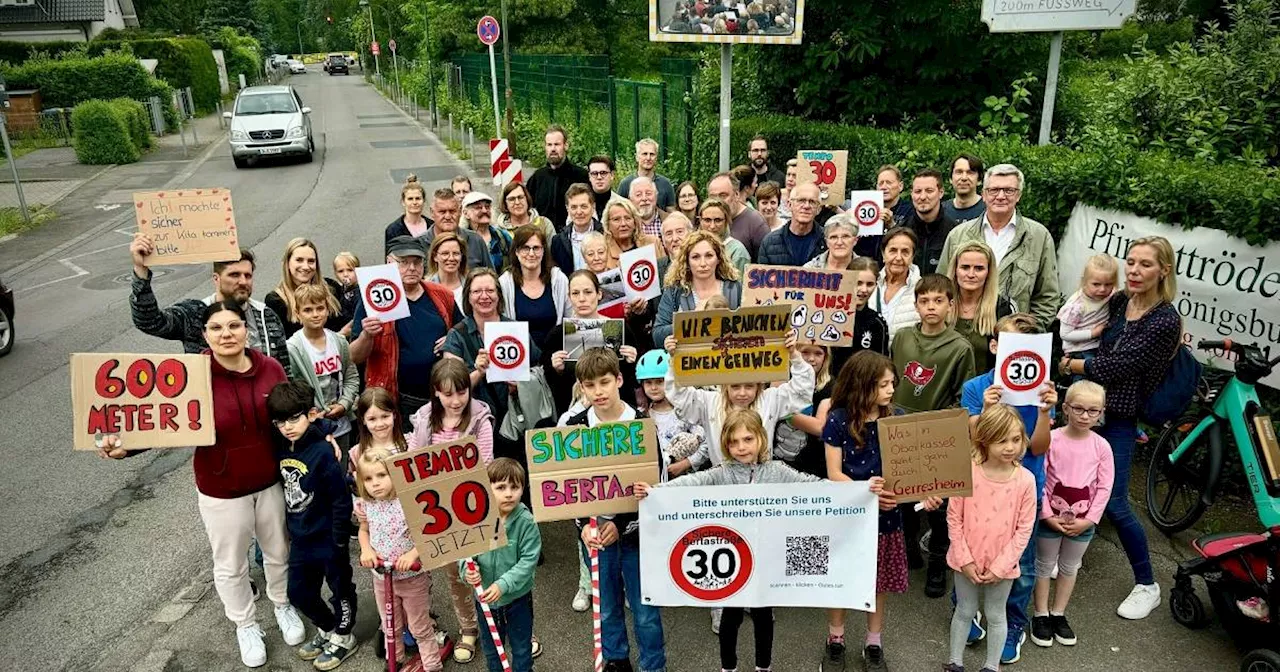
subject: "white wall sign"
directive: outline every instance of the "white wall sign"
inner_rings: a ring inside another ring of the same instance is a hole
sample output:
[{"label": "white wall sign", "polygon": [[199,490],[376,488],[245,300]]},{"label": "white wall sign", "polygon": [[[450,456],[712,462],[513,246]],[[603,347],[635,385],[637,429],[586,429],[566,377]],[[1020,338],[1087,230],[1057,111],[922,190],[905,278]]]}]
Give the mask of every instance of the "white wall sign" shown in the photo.
[{"label": "white wall sign", "polygon": [[989,26],[990,32],[1049,32],[1079,30],[1095,30],[1120,28],[1126,18],[1134,14],[1137,0],[983,0],[981,20]]}]

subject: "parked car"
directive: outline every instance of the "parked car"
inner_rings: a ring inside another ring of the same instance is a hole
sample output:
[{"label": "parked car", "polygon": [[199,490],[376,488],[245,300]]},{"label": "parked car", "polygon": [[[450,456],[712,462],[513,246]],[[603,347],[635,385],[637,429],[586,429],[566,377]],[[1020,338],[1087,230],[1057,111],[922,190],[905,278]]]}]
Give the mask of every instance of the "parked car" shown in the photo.
[{"label": "parked car", "polygon": [[14,324],[14,316],[15,308],[13,291],[5,285],[2,279],[0,279],[0,356],[8,354],[12,349],[16,338]]},{"label": "parked car", "polygon": [[306,162],[312,161],[315,147],[310,118],[311,108],[304,106],[297,92],[292,86],[280,85],[250,86],[240,92],[236,99],[233,112],[224,112],[224,117],[230,120],[230,145],[232,157],[237,168],[245,168],[250,160],[265,156],[303,156]]},{"label": "parked car", "polygon": [[327,55],[325,69],[331,75],[341,73],[345,75],[349,75],[349,67],[345,55],[338,53]]},{"label": "parked car", "polygon": [[348,66],[353,66],[357,65],[357,60],[354,56],[346,55],[345,58],[347,62]]},{"label": "parked car", "polygon": [[301,61],[294,59],[288,59],[287,63],[291,74],[307,74],[306,66]]}]

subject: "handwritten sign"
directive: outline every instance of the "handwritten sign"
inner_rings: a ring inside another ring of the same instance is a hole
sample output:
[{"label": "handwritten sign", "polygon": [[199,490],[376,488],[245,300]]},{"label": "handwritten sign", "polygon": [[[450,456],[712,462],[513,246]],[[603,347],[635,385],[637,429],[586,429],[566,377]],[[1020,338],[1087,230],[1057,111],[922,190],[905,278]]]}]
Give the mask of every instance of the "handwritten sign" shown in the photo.
[{"label": "handwritten sign", "polygon": [[485,345],[489,360],[489,366],[485,374],[487,382],[521,382],[530,380],[529,352],[526,344],[530,342],[528,322],[490,322],[485,325],[484,330]]},{"label": "handwritten sign", "polygon": [[625,323],[623,319],[607,318],[600,319],[582,318],[564,318],[562,325],[563,337],[563,348],[567,354],[566,361],[576,362],[589,349],[595,347],[604,347],[612,350],[621,357],[619,350],[625,343]]},{"label": "handwritten sign", "polygon": [[624,280],[624,291],[628,300],[643,299],[652,299],[660,297],[662,293],[661,281],[658,277],[656,249],[653,244],[636,247],[638,248],[620,254],[620,264],[621,274]]},{"label": "handwritten sign", "polygon": [[505,531],[499,524],[498,508],[492,497],[488,475],[473,436],[464,436],[453,441],[425,447],[412,452],[394,455],[384,462],[402,506],[410,534],[421,557],[423,570],[452,564],[464,558],[505,546],[507,542]]},{"label": "handwritten sign", "polygon": [[944,497],[972,495],[972,449],[969,437],[968,414],[963,408],[881,418],[877,420],[886,490],[894,492],[899,503],[919,501],[931,496]]},{"label": "handwritten sign", "polygon": [[150,236],[156,250],[145,259],[148,266],[190,264],[240,260],[240,251],[230,191],[224,188],[152,192],[134,192],[133,198],[139,232]]},{"label": "handwritten sign", "polygon": [[409,317],[410,312],[405,295],[404,287],[396,264],[384,264],[375,266],[362,266],[355,269],[363,303],[368,316],[374,316],[385,322],[389,322]]},{"label": "handwritten sign", "polygon": [[131,449],[206,446],[215,442],[209,357],[199,355],[74,353],[70,359],[74,448],[78,450],[96,450],[95,439],[108,435],[119,435],[125,448]]},{"label": "handwritten sign", "polygon": [[660,451],[656,427],[650,418],[601,424],[594,427],[578,426],[527,430],[526,447],[531,483],[531,495],[535,520],[542,522],[638,511],[638,502],[634,497],[633,486],[636,481],[652,482],[659,477],[658,463]]},{"label": "handwritten sign", "polygon": [[852,346],[855,303],[856,273],[851,271],[835,271],[787,266],[775,266],[750,264],[746,266],[742,305],[747,306],[773,305],[781,303],[794,305],[790,319],[792,331],[796,333],[798,343],[835,347]]},{"label": "handwritten sign", "polygon": [[883,208],[883,193],[877,190],[868,191],[854,191],[850,193],[849,198],[853,220],[858,224],[858,236],[867,236],[882,235],[884,231]]},{"label": "handwritten sign", "polygon": [[846,187],[848,156],[848,150],[801,150],[797,156],[797,184],[814,183],[819,187],[821,205],[837,207],[844,203]]},{"label": "handwritten sign", "polygon": [[784,345],[791,328],[791,304],[745,307],[738,310],[682,311],[674,315],[674,331],[677,343],[672,364],[676,381],[685,387],[750,382],[768,382],[786,380],[789,376],[790,352]]},{"label": "handwritten sign", "polygon": [[997,348],[996,383],[1003,388],[1001,403],[1012,405],[1038,405],[1040,389],[1048,379],[1050,358],[1052,350],[1052,334],[1032,334],[1009,333],[1000,335]]}]

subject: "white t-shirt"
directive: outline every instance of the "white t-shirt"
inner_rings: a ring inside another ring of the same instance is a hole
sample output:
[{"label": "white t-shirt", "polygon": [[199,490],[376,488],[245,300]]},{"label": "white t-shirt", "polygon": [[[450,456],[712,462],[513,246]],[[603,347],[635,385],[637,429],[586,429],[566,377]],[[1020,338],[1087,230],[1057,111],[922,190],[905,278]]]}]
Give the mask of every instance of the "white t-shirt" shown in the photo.
[{"label": "white t-shirt", "polygon": [[[322,351],[314,347],[309,340],[304,339],[314,372],[321,388],[321,396],[329,403],[336,403],[341,396],[343,384],[343,365],[334,334],[326,333],[326,348]],[[343,436],[351,431],[350,421],[345,417],[334,420],[335,426],[334,436]]]}]

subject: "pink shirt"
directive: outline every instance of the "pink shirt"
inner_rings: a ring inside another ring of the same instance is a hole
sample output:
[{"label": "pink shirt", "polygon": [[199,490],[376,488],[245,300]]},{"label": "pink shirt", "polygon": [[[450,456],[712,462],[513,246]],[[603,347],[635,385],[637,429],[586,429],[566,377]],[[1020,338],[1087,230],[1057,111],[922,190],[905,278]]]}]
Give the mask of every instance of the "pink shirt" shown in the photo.
[{"label": "pink shirt", "polygon": [[1110,497],[1115,471],[1112,453],[1109,443],[1096,433],[1089,432],[1084,439],[1072,439],[1067,436],[1064,427],[1052,430],[1050,449],[1046,457],[1045,468],[1046,475],[1041,514],[1042,519],[1056,516],[1067,518],[1084,517],[1096,525],[1100,522]]},{"label": "pink shirt", "polygon": [[951,543],[947,556],[948,565],[956,571],[973,562],[979,572],[987,570],[1001,579],[1014,579],[1020,576],[1019,559],[1030,540],[1036,512],[1036,486],[1034,474],[1020,465],[1007,481],[996,481],[987,477],[981,465],[972,465],[973,493],[971,497],[951,498],[948,503],[947,518]]}]

